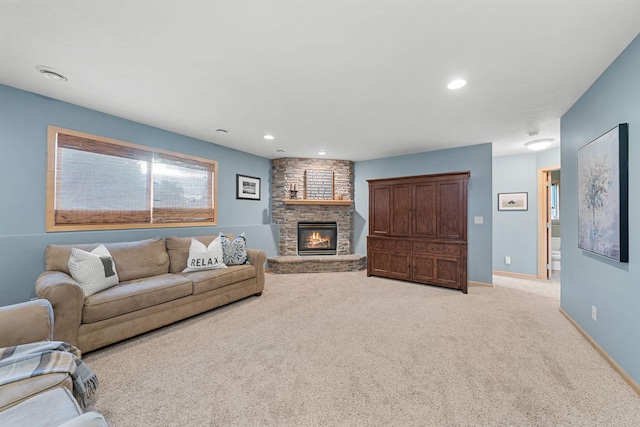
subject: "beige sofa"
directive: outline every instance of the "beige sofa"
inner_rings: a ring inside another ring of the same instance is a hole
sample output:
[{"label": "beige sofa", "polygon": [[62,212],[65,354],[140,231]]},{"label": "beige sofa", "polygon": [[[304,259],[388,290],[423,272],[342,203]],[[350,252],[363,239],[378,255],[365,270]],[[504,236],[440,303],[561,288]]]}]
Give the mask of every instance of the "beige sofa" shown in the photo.
[{"label": "beige sofa", "polygon": [[[168,237],[164,240],[159,238],[131,242],[105,243],[113,259],[119,279],[119,284],[86,297],[80,287],[71,277],[68,266],[72,247],[88,251],[95,249],[100,244],[56,245],[48,246],[45,251],[46,271],[40,275],[36,282],[36,292],[39,297],[51,301],[55,314],[54,339],[67,342],[86,352],[123,340],[252,295],[260,295],[264,287],[264,265],[266,261],[266,252],[255,249],[247,249],[249,264],[229,266],[223,269],[198,271],[182,273],[187,264],[191,237]],[[217,236],[197,236],[198,240],[207,245]]]},{"label": "beige sofa", "polygon": [[[84,413],[72,395],[72,377],[67,373],[52,373],[35,376],[0,386],[0,426],[25,426],[36,427],[59,426],[69,427],[78,426],[108,426],[103,416],[95,412]],[[54,319],[51,305],[45,300],[36,300],[23,303],[0,307],[0,347],[7,347],[52,339]]]}]

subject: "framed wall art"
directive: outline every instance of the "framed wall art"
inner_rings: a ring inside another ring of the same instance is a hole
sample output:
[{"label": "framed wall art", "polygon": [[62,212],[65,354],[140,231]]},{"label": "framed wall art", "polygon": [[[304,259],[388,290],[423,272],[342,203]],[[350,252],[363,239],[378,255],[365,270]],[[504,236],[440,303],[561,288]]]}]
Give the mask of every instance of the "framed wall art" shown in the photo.
[{"label": "framed wall art", "polygon": [[528,192],[519,192],[517,193],[498,193],[498,211],[524,211],[528,210]]},{"label": "framed wall art", "polygon": [[260,178],[236,174],[236,199],[260,200],[260,196],[261,186],[260,187],[261,180]]},{"label": "framed wall art", "polygon": [[628,126],[625,122],[579,148],[577,153],[578,205],[578,247],[582,250],[621,262],[628,262]]}]

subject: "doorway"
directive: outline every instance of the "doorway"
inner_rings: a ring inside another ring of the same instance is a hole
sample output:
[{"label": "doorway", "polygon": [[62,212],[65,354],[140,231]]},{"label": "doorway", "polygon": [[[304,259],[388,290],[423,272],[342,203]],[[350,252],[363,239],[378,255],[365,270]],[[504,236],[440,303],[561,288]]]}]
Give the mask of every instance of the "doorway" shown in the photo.
[{"label": "doorway", "polygon": [[538,278],[559,280],[561,265],[561,239],[560,202],[561,180],[560,166],[538,169]]}]

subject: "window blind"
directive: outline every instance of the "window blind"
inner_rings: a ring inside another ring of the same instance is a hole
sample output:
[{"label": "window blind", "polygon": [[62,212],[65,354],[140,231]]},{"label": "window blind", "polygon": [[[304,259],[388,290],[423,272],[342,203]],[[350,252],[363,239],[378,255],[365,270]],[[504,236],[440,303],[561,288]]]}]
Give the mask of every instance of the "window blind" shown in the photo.
[{"label": "window blind", "polygon": [[205,223],[210,224],[216,222],[214,189],[217,162],[150,148],[55,128],[50,136],[50,154],[55,156],[49,160],[53,167],[53,177],[49,177],[53,182],[53,221],[53,227],[88,226],[115,228],[120,225],[145,227],[160,224],[175,226],[182,224]]}]

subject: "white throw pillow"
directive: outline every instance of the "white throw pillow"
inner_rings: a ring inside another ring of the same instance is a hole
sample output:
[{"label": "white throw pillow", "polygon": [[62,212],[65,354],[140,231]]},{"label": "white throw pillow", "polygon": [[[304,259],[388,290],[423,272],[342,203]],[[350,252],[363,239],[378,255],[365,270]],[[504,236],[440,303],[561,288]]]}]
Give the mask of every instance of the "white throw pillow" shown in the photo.
[{"label": "white throw pillow", "polygon": [[91,252],[87,252],[76,248],[72,248],[68,266],[72,277],[80,286],[86,298],[87,297],[117,284],[119,280],[113,260],[108,250],[104,245],[100,245]]},{"label": "white throw pillow", "polygon": [[223,254],[221,240],[219,236],[206,246],[199,240],[192,238],[191,241],[187,266],[182,272],[189,272],[203,270],[227,268],[227,267],[223,262]]}]

